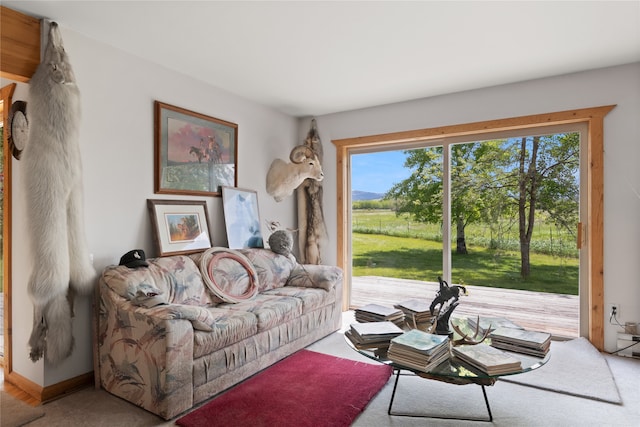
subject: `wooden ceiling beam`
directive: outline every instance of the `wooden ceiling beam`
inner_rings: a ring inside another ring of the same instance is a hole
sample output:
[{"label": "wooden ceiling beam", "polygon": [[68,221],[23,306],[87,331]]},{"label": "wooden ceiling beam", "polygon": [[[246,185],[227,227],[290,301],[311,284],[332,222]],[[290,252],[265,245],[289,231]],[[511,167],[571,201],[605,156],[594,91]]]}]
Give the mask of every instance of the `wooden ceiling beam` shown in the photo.
[{"label": "wooden ceiling beam", "polygon": [[40,62],[41,36],[41,24],[39,19],[21,13],[0,5],[0,75],[5,78],[25,83],[30,80]]}]

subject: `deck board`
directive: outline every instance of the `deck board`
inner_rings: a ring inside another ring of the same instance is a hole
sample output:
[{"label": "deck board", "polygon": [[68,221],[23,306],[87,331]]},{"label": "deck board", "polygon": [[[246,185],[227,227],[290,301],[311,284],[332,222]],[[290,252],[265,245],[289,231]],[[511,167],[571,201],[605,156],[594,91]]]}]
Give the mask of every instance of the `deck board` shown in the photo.
[{"label": "deck board", "polygon": [[[467,286],[468,296],[460,296],[460,303],[453,315],[458,317],[469,316],[505,317],[527,329],[548,332],[555,336],[572,338],[579,336],[579,296],[485,287]],[[350,308],[357,308],[370,303],[389,305],[411,299],[424,299],[431,304],[439,287],[439,283],[371,276],[352,277],[351,302]]]}]

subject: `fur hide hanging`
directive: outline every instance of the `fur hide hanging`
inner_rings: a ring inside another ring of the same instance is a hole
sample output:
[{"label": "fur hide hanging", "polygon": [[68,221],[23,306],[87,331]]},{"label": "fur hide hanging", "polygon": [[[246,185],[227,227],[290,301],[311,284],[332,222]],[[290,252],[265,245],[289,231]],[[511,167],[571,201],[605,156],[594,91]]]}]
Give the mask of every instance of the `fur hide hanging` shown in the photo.
[{"label": "fur hide hanging", "polygon": [[[322,182],[308,178],[296,189],[298,212],[298,228],[299,230],[298,241],[300,253],[300,263],[313,264],[322,264],[322,249],[327,239],[327,234],[323,211],[323,187]],[[312,149],[321,164],[322,162],[323,150],[317,127],[316,120],[312,119],[310,129],[305,140],[305,145]]]},{"label": "fur hide hanging", "polygon": [[72,353],[74,342],[72,331],[72,305],[74,293],[89,294],[93,290],[96,274],[91,262],[84,231],[81,153],[79,143],[80,109],[80,94],[70,62],[65,50],[58,25],[54,21],[49,28],[48,41],[43,59],[30,82],[29,99],[30,128],[28,141],[24,153],[24,160],[28,220],[33,266],[28,285],[28,292],[34,306],[34,324],[29,342],[31,359],[34,363],[44,355],[49,363],[57,365]]}]

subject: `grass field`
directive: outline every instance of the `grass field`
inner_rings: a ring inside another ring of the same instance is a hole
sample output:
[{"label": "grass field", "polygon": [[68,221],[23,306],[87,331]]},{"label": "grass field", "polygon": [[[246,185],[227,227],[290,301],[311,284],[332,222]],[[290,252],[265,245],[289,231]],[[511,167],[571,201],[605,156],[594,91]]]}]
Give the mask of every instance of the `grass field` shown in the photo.
[{"label": "grass field", "polygon": [[[413,222],[405,215],[397,216],[392,210],[352,210],[352,231],[362,233],[383,234],[393,236],[418,238],[436,241],[442,241],[442,232],[439,224],[428,224]],[[565,230],[560,230],[552,224],[539,217],[536,221],[531,246],[532,252],[574,258],[579,258],[575,243],[576,237]],[[468,245],[498,248],[513,251],[519,251],[518,227],[516,222],[503,221],[500,225],[492,230],[488,225],[475,223],[467,226],[465,232]]]},{"label": "grass field", "polygon": [[[377,234],[371,228],[364,233],[355,231],[362,225],[363,215],[357,215],[354,210],[354,231],[352,237],[353,261],[353,276],[369,275],[430,281],[437,281],[437,277],[442,274],[442,249],[441,236],[431,227],[413,223],[407,224],[406,219],[404,225],[415,232],[412,237],[401,237],[391,234],[390,229],[396,228],[396,233],[401,234],[393,221],[395,214],[391,213],[391,219],[386,213],[379,216],[371,214],[364,215],[372,223],[378,222],[383,233]],[[452,254],[452,283],[461,284],[578,295],[578,273],[579,261],[577,257],[552,255],[531,251],[531,276],[524,281],[520,276],[520,257],[518,251],[494,249],[474,243],[471,237],[466,244],[470,254],[464,255]],[[356,228],[356,220],[361,223]],[[560,241],[554,242],[560,247]]]}]

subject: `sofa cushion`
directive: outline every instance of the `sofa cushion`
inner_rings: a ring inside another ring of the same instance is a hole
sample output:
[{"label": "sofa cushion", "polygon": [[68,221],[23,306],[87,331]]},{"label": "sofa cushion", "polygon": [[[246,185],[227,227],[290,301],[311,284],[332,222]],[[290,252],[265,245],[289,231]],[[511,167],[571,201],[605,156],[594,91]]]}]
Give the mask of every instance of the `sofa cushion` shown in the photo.
[{"label": "sofa cushion", "polygon": [[164,303],[172,303],[189,305],[206,306],[212,303],[208,293],[205,288],[198,268],[190,257],[177,255],[173,256],[148,259],[149,266],[132,269],[125,266],[109,266],[103,271],[102,278],[107,287],[122,297],[137,305],[149,307]]},{"label": "sofa cushion", "polygon": [[294,260],[266,249],[243,249],[238,251],[247,257],[253,265],[258,275],[259,289],[260,292],[271,289],[283,287],[290,275],[292,270],[296,264]]},{"label": "sofa cushion", "polygon": [[264,292],[263,295],[272,295],[285,296],[297,298],[301,300],[303,305],[303,313],[307,313],[324,306],[335,303],[335,292],[328,292],[323,289],[300,288],[298,287],[286,286],[286,287],[269,290]]},{"label": "sofa cushion", "polygon": [[234,303],[250,300],[258,293],[258,276],[251,262],[241,252],[227,248],[215,247],[206,250],[201,256],[198,262],[199,267],[205,283],[208,288],[213,294],[213,298],[217,299],[221,302]]},{"label": "sofa cushion", "polygon": [[242,311],[251,313],[257,317],[258,332],[266,330],[300,316],[302,313],[302,301],[297,298],[275,295],[268,295],[258,294],[252,301],[235,304],[221,304],[216,307],[220,309],[226,309],[236,311]]},{"label": "sofa cushion", "polygon": [[256,316],[251,313],[243,311],[234,311],[225,309],[221,309],[212,307],[208,309],[210,315],[213,319],[213,326],[210,332],[196,331],[194,335],[194,359],[208,354],[242,340],[256,333],[258,321]]}]

